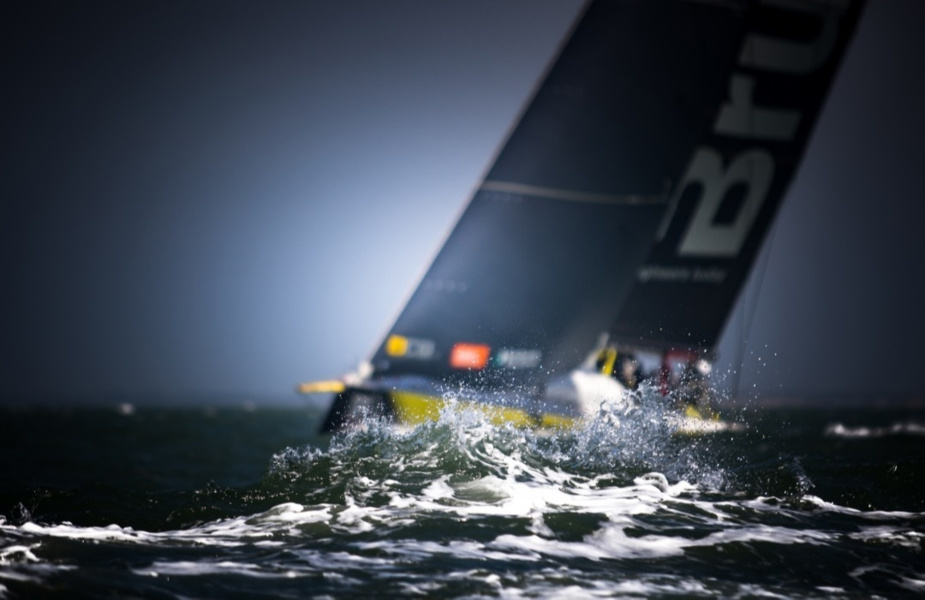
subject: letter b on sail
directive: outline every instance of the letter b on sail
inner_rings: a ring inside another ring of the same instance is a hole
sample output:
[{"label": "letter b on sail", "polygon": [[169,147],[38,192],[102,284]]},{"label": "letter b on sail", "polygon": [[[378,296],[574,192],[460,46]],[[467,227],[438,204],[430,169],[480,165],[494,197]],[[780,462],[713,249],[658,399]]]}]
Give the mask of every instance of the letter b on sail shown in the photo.
[{"label": "letter b on sail", "polygon": [[[676,193],[675,203],[689,186],[698,185],[701,191],[697,207],[678,248],[679,255],[692,256],[734,257],[738,254],[763,204],[772,182],[774,167],[773,160],[768,152],[756,149],[750,150],[736,156],[724,172],[722,156],[712,148],[700,147],[695,154]],[[744,196],[731,218],[719,220],[719,214],[729,193],[736,186],[744,186]]]}]

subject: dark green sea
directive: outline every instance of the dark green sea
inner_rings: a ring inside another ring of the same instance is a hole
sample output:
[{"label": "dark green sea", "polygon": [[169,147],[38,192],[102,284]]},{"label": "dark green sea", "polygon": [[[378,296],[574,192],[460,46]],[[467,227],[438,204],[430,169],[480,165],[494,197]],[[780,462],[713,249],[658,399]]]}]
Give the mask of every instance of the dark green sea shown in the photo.
[{"label": "dark green sea", "polygon": [[726,416],[747,426],[745,430],[693,437],[676,435],[661,413],[642,410],[621,419],[600,419],[580,429],[551,435],[487,424],[476,414],[447,411],[439,422],[402,432],[372,421],[366,429],[327,438],[317,435],[321,408],[276,408],[257,405],[213,408],[0,408],[0,598],[260,598],[423,597],[446,598],[734,597],[818,598],[921,597],[925,592],[925,411],[889,409],[747,410]]}]

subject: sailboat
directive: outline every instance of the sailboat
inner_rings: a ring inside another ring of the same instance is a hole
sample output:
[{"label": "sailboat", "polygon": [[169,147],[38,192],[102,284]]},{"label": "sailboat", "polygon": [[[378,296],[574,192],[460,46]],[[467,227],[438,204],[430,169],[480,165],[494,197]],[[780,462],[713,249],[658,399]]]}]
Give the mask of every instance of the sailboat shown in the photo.
[{"label": "sailboat", "polygon": [[594,0],[585,5],[447,239],[383,340],[356,372],[334,381],[301,384],[299,392],[336,394],[322,429],[334,432],[371,415],[409,426],[435,419],[449,402],[482,412],[489,421],[532,427],[564,427],[595,416],[604,402],[628,409],[633,390],[643,381],[676,399],[689,419],[709,419],[711,411],[704,401],[704,383],[718,340],[796,170],[863,7],[859,0]]}]

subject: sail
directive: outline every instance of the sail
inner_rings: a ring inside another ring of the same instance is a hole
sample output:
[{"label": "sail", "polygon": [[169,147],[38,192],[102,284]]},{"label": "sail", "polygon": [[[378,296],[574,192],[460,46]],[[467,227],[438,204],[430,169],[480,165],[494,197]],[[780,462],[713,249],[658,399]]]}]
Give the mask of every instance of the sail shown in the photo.
[{"label": "sail", "polygon": [[735,63],[725,78],[726,95],[712,115],[712,124],[691,151],[673,189],[669,205],[655,236],[653,248],[643,264],[636,269],[633,286],[611,328],[612,340],[623,344],[706,351],[715,346],[770,225],[796,171],[841,58],[859,18],[862,2],[767,0],[744,10],[742,24],[745,34],[735,56]]},{"label": "sail", "polygon": [[[790,0],[775,0],[757,8],[747,1],[599,1],[588,5],[439,253],[371,360],[375,376],[416,375],[486,384],[524,385],[543,381],[556,373],[576,367],[607,330],[631,341],[671,342],[692,332],[698,341],[712,342],[724,319],[797,162],[834,68],[829,61],[805,76],[806,90],[781,89],[766,97],[772,79],[792,85],[790,73],[775,73],[768,64],[802,65],[799,42],[792,48],[770,36]],[[710,248],[711,227],[681,231],[694,210],[689,192],[703,176],[700,170],[718,175],[729,189],[710,225],[729,222],[737,233],[743,209],[749,212],[748,230],[731,257],[727,247]],[[762,161],[738,158],[755,140],[731,135],[741,127],[762,136],[760,150],[771,155],[775,168],[760,202],[754,201],[748,177],[761,177]],[[812,16],[798,26],[798,41],[813,49],[818,37],[829,43],[829,21],[823,18],[821,34]],[[826,58],[840,54],[848,27],[839,21]],[[680,266],[696,273],[685,282],[651,274]],[[806,2],[816,8],[835,9],[836,20],[847,21],[846,2]],[[675,312],[670,295],[681,297],[681,310],[652,320],[652,312]],[[707,286],[699,277],[714,277],[718,264],[724,269],[722,280]],[[694,251],[677,254],[679,235]],[[772,112],[755,112],[755,107],[774,100]],[[724,295],[714,311],[710,298],[718,289]],[[664,324],[668,329],[656,332],[651,323]]]}]

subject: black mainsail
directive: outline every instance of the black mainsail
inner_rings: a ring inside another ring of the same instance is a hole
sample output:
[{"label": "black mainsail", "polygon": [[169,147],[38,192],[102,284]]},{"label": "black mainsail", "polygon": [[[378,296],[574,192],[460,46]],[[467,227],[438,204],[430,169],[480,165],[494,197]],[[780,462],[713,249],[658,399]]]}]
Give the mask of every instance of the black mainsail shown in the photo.
[{"label": "black mainsail", "polygon": [[[707,353],[713,348],[796,169],[862,8],[863,0],[598,0],[588,3],[456,225],[371,360],[372,370],[362,390],[394,395],[413,379],[467,387],[471,390],[515,390],[534,398],[550,379],[577,367],[606,335],[612,343],[637,348]],[[334,428],[350,394],[340,394],[325,427]]]}]

